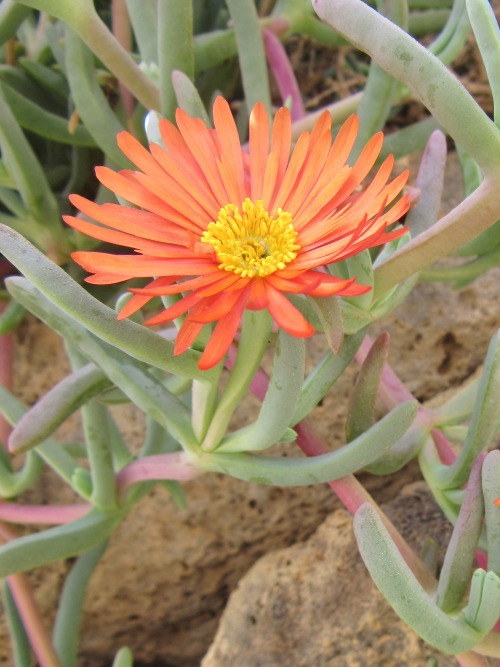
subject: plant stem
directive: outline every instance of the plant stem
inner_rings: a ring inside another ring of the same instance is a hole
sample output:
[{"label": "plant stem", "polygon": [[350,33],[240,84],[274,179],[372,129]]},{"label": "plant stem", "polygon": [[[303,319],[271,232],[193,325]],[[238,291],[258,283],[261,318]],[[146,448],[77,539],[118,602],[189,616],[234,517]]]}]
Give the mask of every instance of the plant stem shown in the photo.
[{"label": "plant stem", "polygon": [[473,239],[496,222],[500,216],[500,190],[496,179],[486,178],[477,189],[456,207],[427,230],[408,243],[405,247],[397,251],[375,269],[375,299],[407,278],[453,252]]},{"label": "plant stem", "polygon": [[321,18],[331,25],[354,45],[372,57],[383,69],[412,89],[414,93],[423,103],[451,137],[475,159],[487,175],[499,175],[500,131],[456,78],[432,53],[397,26],[360,0],[313,0],[313,6]]},{"label": "plant stem", "polygon": [[194,463],[191,463],[184,452],[175,452],[171,453],[149,456],[133,461],[122,469],[117,475],[117,484],[120,495],[123,496],[129,487],[139,482],[150,480],[169,480],[188,481],[194,479],[200,475],[200,471],[196,468]]},{"label": "plant stem", "polygon": [[[63,667],[53,647],[33,597],[26,575],[18,573],[7,577],[8,583],[34,652],[39,663],[39,667]],[[0,542],[4,543],[16,538],[17,534],[11,529],[0,524]]]},{"label": "plant stem", "polygon": [[[0,336],[0,384],[11,392],[13,387],[14,353],[13,334],[9,332]],[[0,414],[0,445],[5,446],[12,429],[8,421]],[[0,301],[0,314],[6,309],[7,303]]]},{"label": "plant stem", "polygon": [[18,524],[37,524],[52,525],[65,524],[78,518],[89,512],[92,507],[87,503],[78,503],[67,505],[61,505],[57,506],[51,505],[23,505],[16,503],[1,502],[0,505],[0,520]]},{"label": "plant stem", "polygon": [[[387,518],[369,494],[353,475],[351,475],[329,482],[328,484],[351,514],[355,513],[363,503],[367,502],[377,511],[401,554],[423,587],[429,591],[434,590],[437,582],[425,565],[409,546],[394,526]],[[316,456],[326,453],[328,450],[307,420],[303,421],[294,427],[298,435],[297,444],[307,456]]]},{"label": "plant stem", "polygon": [[158,90],[146,75],[134,61],[130,55],[113,36],[98,15],[92,3],[87,0],[17,0],[22,4],[44,12],[67,23],[79,36],[104,64],[130,91],[143,105],[147,109],[159,110],[160,106]]}]

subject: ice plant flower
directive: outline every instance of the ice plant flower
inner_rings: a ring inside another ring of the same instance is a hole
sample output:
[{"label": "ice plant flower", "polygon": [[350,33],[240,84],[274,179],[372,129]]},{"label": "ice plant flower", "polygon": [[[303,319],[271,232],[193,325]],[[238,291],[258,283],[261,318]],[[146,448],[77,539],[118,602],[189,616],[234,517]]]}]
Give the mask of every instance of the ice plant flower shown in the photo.
[{"label": "ice plant flower", "polygon": [[371,138],[352,167],[346,164],[357,134],[358,121],[355,115],[346,120],[332,144],[330,115],[323,113],[311,132],[303,132],[293,149],[289,110],[280,108],[271,127],[264,105],[257,103],[250,116],[248,149],[242,148],[228,103],[220,96],[213,106],[214,130],[179,109],[176,116],[177,127],[165,119],[159,122],[163,146],[152,143],[147,151],[129,132],[118,134],[118,146],[138,169],[117,172],[102,166],[95,170],[101,183],[136,207],[108,203],[100,205],[74,194],[70,199],[74,206],[99,224],[67,215],[64,220],[77,230],[96,239],[133,249],[135,254],[115,254],[81,251],[73,253],[73,259],[92,275],[86,281],[96,284],[111,284],[135,278],[150,278],[146,287],[131,289],[134,294],[118,315],[122,319],[134,313],[155,296],[180,295],[180,299],[146,322],[150,325],[163,324],[186,315],[176,337],[175,354],[180,354],[193,344],[204,325],[216,323],[198,365],[202,369],[210,369],[223,358],[235,336],[244,310],[267,309],[278,325],[295,337],[309,337],[315,332],[313,327],[286,296],[294,293],[321,298],[333,295],[357,296],[370,288],[331,275],[323,267],[400,236],[405,230],[401,227],[387,231],[409,208],[407,195],[399,197],[408,177],[407,171],[389,182],[394,157],[387,157],[365,190],[358,188],[378,158],[383,139],[381,132]]}]

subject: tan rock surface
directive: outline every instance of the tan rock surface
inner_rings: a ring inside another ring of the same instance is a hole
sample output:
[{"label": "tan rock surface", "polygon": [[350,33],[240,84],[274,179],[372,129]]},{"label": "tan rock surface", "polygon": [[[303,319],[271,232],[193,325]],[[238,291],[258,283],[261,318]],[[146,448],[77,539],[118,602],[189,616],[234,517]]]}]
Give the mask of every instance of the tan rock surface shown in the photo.
[{"label": "tan rock surface", "polygon": [[[439,667],[451,667],[457,664],[451,656],[441,656],[406,628],[375,588],[359,555],[353,534],[351,517],[343,510],[338,510],[329,516],[317,531],[306,542],[266,555],[245,575],[230,598],[213,644],[202,662],[202,667],[275,667],[280,664],[298,667],[359,667],[376,666],[393,667],[424,665],[429,658],[439,656]],[[433,538],[443,546],[450,534],[449,526],[422,483],[418,483],[389,505],[389,514],[410,544],[419,551],[426,539]]]}]

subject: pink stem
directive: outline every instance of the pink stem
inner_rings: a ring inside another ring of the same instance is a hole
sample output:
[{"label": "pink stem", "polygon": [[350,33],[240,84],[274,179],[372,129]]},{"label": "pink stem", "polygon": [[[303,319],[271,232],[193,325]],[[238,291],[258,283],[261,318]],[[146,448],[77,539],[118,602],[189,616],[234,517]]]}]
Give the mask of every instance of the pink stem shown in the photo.
[{"label": "pink stem", "polygon": [[[7,581],[31,645],[40,667],[62,667],[42,620],[31,591],[26,575],[19,573],[7,576]],[[0,524],[0,542],[7,542],[18,537],[12,529]]]},{"label": "pink stem", "polygon": [[[393,525],[387,518],[369,494],[353,475],[350,475],[328,483],[349,512],[353,514],[366,502],[376,509],[400,552],[407,563],[426,590],[431,590],[435,589],[437,582],[425,565],[416,555]],[[307,420],[303,420],[293,427],[297,433],[297,443],[301,450],[308,456],[317,456],[328,452],[329,450]],[[414,398],[388,366],[384,376],[387,388],[387,396],[396,404]],[[251,388],[254,394],[262,400],[265,394],[269,381],[267,374],[260,368],[252,380]],[[358,356],[358,361],[363,361],[371,346],[371,340],[367,337],[363,342]],[[233,366],[236,353],[236,347],[232,346],[229,352],[226,365],[229,369]]]},{"label": "pink stem", "polygon": [[457,457],[449,441],[446,437],[441,431],[437,429],[433,429],[431,433],[434,441],[435,446],[442,463],[446,465],[452,465],[455,461]]},{"label": "pink stem", "polygon": [[455,656],[459,665],[462,667],[489,667],[490,663],[486,658],[479,654],[472,651],[458,655]]},{"label": "pink stem", "polygon": [[136,483],[147,480],[167,480],[188,481],[194,479],[200,475],[200,471],[196,467],[186,460],[184,452],[176,452],[172,453],[156,455],[137,460],[132,462],[123,468],[117,475],[117,485],[121,495],[131,486]]},{"label": "pink stem", "polygon": [[[415,399],[414,397],[393,371],[391,367],[386,363],[383,368],[380,387],[380,396],[387,408],[391,409],[406,401]],[[371,348],[373,343],[369,336],[366,336],[363,341],[355,357],[359,364],[362,364]]]},{"label": "pink stem", "polygon": [[305,116],[305,111],[297,81],[289,60],[286,51],[281,42],[273,31],[263,27],[262,32],[263,40],[268,62],[272,71],[282,99],[284,104],[289,96],[292,102],[290,114],[293,121],[301,119]]},{"label": "pink stem", "polygon": [[65,524],[71,521],[76,520],[90,511],[91,507],[88,503],[54,506],[35,506],[21,505],[16,503],[0,502],[0,520],[6,521],[11,523],[24,524],[55,525]]},{"label": "pink stem", "polygon": [[[349,512],[354,515],[362,504],[368,502],[378,513],[404,559],[422,585],[427,590],[434,590],[437,582],[424,564],[409,546],[394,526],[387,518],[371,496],[352,474],[328,483]],[[301,450],[308,456],[315,456],[323,454],[329,451],[308,421],[304,420],[294,427],[298,435],[297,443]]]},{"label": "pink stem", "polygon": [[[14,356],[14,341],[13,334],[10,332],[0,336],[0,384],[8,390],[12,392],[13,386]],[[0,443],[4,446],[7,441],[12,429],[11,425],[7,421],[1,414],[0,416]],[[7,304],[4,302],[0,302],[0,315],[5,309]]]}]

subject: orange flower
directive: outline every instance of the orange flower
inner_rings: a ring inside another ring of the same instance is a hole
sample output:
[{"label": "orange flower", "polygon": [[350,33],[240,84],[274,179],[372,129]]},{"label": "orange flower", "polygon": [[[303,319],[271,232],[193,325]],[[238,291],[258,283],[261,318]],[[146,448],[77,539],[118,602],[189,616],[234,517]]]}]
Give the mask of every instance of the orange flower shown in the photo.
[{"label": "orange flower", "polygon": [[322,114],[311,132],[303,132],[291,152],[291,120],[287,108],[278,110],[271,129],[263,104],[256,104],[250,118],[248,150],[242,148],[228,103],[219,97],[213,107],[215,129],[208,129],[201,120],[177,110],[177,127],[164,119],[159,124],[164,147],[151,143],[149,151],[127,132],[118,134],[118,146],[139,169],[115,172],[102,166],[95,171],[100,182],[139,209],[115,204],[100,205],[73,194],[71,203],[100,225],[67,215],[65,221],[79,231],[102,241],[133,248],[136,254],[120,255],[97,252],[75,252],[72,258],[92,275],[86,280],[96,284],[118,283],[133,278],[151,278],[145,288],[131,289],[134,295],[119,314],[122,319],[134,313],[155,296],[183,295],[177,302],[146,322],[150,325],[166,323],[187,313],[176,339],[175,354],[185,352],[206,324],[217,323],[198,365],[203,369],[210,369],[223,358],[235,336],[244,310],[267,309],[278,325],[296,337],[310,337],[315,330],[285,295],[297,293],[321,298],[332,295],[355,296],[366,292],[370,288],[330,275],[322,267],[401,236],[406,229],[385,230],[408,210],[408,197],[402,196],[389,210],[385,208],[399,196],[408,176],[407,171],[388,183],[393,164],[392,155],[386,159],[365,191],[357,191],[380,153],[383,137],[379,132],[367,144],[352,168],[345,164],[357,135],[358,119],[353,115],[344,123],[332,145],[329,113]]}]

